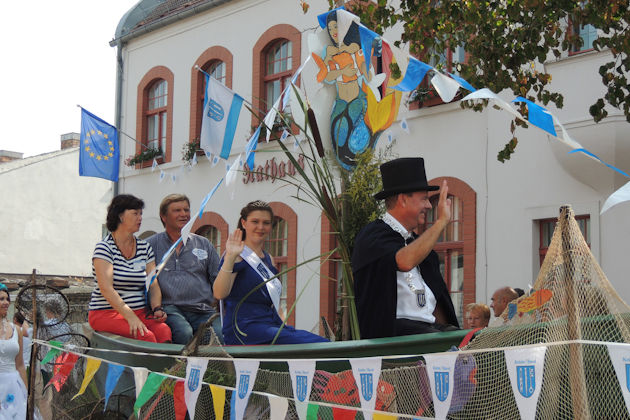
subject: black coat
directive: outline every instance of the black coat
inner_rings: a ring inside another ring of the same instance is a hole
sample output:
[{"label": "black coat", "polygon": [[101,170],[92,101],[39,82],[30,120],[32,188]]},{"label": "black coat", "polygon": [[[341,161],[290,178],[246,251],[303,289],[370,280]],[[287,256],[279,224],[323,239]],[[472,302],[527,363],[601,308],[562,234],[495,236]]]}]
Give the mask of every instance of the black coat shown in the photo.
[{"label": "black coat", "polygon": [[[354,279],[355,299],[357,309],[361,338],[373,338],[394,336],[397,304],[397,286],[396,273],[398,269],[395,258],[396,253],[405,246],[404,238],[380,219],[365,226],[356,237],[352,258],[352,267]],[[419,267],[422,277],[435,296],[437,303],[436,307],[446,316],[447,323],[454,326],[459,326],[453,305],[448,290],[440,272],[438,254],[432,250],[427,257],[420,263]]]}]

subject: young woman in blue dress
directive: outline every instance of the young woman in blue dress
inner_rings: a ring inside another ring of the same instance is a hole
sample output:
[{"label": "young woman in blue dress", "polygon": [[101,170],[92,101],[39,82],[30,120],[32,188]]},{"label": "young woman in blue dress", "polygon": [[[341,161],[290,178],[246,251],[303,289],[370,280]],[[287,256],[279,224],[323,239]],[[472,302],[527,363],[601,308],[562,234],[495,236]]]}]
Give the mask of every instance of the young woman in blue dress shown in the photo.
[{"label": "young woman in blue dress", "polygon": [[[271,344],[276,336],[275,344],[286,344],[324,342],[329,340],[317,335],[282,324],[278,311],[282,287],[281,282],[276,278],[264,285],[260,285],[267,279],[274,277],[278,272],[269,254],[263,250],[264,244],[272,228],[273,212],[269,204],[261,201],[254,201],[247,204],[241,211],[237,229],[228,237],[225,253],[220,264],[220,269],[213,286],[214,297],[223,301],[223,334],[226,345],[244,344]],[[248,296],[237,310],[237,306],[245,296],[257,286],[261,286]]]}]

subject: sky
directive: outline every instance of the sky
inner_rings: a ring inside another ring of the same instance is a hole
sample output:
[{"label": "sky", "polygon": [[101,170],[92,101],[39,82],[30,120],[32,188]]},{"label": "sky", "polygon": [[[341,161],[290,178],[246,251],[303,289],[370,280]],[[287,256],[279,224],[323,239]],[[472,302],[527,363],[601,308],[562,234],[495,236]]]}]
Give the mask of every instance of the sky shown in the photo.
[{"label": "sky", "polygon": [[84,0],[33,0],[27,1],[12,0],[3,2],[0,23],[0,36],[3,41],[0,70],[1,91],[0,98],[0,149],[24,153],[24,157],[59,150],[61,134],[80,131],[80,105],[111,124],[115,123],[116,48],[109,46],[121,17],[139,0],[112,0],[106,1]]}]

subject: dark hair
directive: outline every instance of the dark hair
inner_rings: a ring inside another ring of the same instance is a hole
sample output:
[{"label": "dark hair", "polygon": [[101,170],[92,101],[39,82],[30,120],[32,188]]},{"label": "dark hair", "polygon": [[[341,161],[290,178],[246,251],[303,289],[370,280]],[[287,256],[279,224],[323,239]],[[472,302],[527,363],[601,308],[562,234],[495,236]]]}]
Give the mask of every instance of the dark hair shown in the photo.
[{"label": "dark hair", "polygon": [[237,223],[237,227],[243,231],[242,240],[245,240],[246,234],[245,230],[243,229],[241,221],[246,221],[247,217],[254,211],[266,211],[270,213],[272,224],[274,219],[273,211],[270,205],[265,202],[260,200],[256,200],[249,203],[241,209],[240,216]]},{"label": "dark hair", "polygon": [[2,283],[0,283],[0,292],[2,292],[6,293],[8,297],[8,301],[11,302],[10,295],[9,291],[6,285]]},{"label": "dark hair", "polygon": [[165,197],[160,204],[159,213],[160,211],[160,219],[164,227],[165,225],[164,221],[162,220],[162,216],[166,216],[168,209],[169,205],[173,203],[178,202],[186,201],[190,207],[190,201],[186,195],[182,194],[170,194]]},{"label": "dark hair", "polygon": [[23,314],[19,312],[15,312],[13,318],[14,322],[20,324],[20,325],[24,323],[25,319],[24,315]]},{"label": "dark hair", "polygon": [[125,211],[130,209],[137,210],[144,208],[144,201],[132,195],[126,194],[122,194],[114,197],[108,207],[107,217],[106,222],[108,231],[113,232],[117,229],[121,221],[120,216]]}]

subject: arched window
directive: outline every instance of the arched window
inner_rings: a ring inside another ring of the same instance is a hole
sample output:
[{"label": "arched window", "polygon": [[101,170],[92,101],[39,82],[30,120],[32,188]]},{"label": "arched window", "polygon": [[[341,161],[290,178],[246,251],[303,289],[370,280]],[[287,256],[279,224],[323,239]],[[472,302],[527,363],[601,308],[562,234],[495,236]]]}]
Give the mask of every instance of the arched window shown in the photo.
[{"label": "arched window", "polygon": [[[456,178],[447,177],[430,180],[430,185],[441,185],[443,179],[447,179],[451,204],[451,221],[441,235],[434,249],[438,254],[440,262],[440,269],[450,293],[460,325],[463,325],[464,309],[466,305],[475,301],[476,217],[476,193],[464,182]],[[427,217],[426,227],[431,226],[437,218],[437,205],[439,197],[439,192],[431,193],[431,203],[433,208],[428,212]]]},{"label": "arched window", "polygon": [[[161,149],[161,156],[158,160],[159,163],[170,162],[172,153],[172,113],[173,83],[174,79],[173,74],[170,70],[161,65],[150,70],[143,78],[138,86],[138,102],[136,132],[137,139],[141,141],[142,145],[136,145],[136,155],[147,148]],[[138,167],[146,167],[152,165],[152,159],[136,165]]]},{"label": "arched window", "polygon": [[[191,70],[191,93],[190,116],[190,136],[189,141],[198,141],[200,134],[205,92],[206,88],[205,75],[204,71],[230,88],[232,88],[233,56],[226,48],[219,46],[213,46],[204,51],[194,63]],[[204,72],[199,71],[200,67]]]},{"label": "arched window", "polygon": [[168,81],[160,79],[152,84],[149,90],[148,99],[148,105],[146,114],[147,124],[147,133],[146,138],[148,147],[155,149],[166,150],[166,134],[168,95]]},{"label": "arched window", "polygon": [[[297,216],[295,212],[284,203],[273,202],[269,203],[273,210],[274,214],[274,221],[272,231],[265,245],[265,249],[273,258],[276,268],[281,272],[295,266],[297,258],[296,254],[297,238]],[[296,295],[296,270],[294,269],[279,277],[282,283],[283,287],[281,299],[281,312],[287,313],[295,301]],[[295,325],[295,309],[288,319],[288,324]]]},{"label": "arched window", "polygon": [[196,220],[192,226],[191,231],[199,235],[207,238],[215,248],[220,257],[224,251],[228,235],[228,225],[224,218],[215,212],[204,212],[201,217]]},{"label": "arched window", "polygon": [[292,75],[292,45],[291,41],[281,39],[272,44],[265,53],[265,64],[264,83],[265,101],[263,110],[267,111],[272,107],[289,82]]},{"label": "arched window", "polygon": [[[253,48],[253,62],[252,99],[253,109],[261,111],[262,117],[273,105],[293,74],[300,67],[301,53],[301,33],[295,27],[285,24],[279,24],[270,28],[261,35]],[[252,126],[258,126],[259,122],[257,115],[252,115]]]}]

